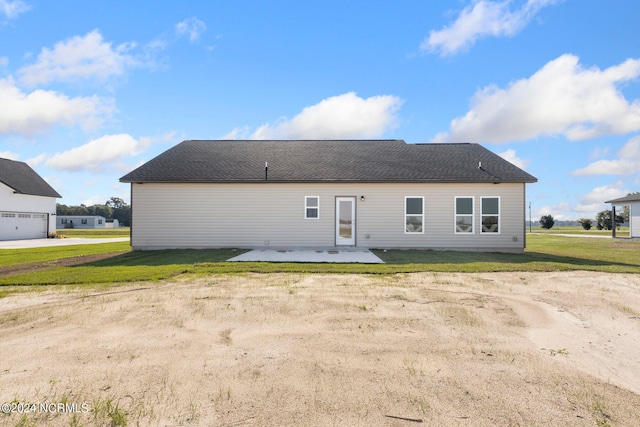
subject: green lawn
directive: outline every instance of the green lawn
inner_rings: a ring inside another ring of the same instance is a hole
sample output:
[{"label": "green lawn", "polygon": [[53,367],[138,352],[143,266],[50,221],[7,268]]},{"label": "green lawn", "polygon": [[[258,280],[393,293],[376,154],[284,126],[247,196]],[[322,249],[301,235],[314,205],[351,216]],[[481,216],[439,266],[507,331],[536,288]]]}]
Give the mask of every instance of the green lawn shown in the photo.
[{"label": "green lawn", "polygon": [[94,238],[126,237],[130,236],[130,227],[119,227],[121,228],[109,229],[106,228],[102,229],[57,229],[56,234],[60,236],[69,237]]},{"label": "green lawn", "polygon": [[[240,254],[242,250],[227,249],[221,250],[174,250],[130,252],[128,242],[32,249],[0,250],[0,285],[74,285],[165,280],[182,275],[199,276],[230,273],[268,273],[273,272],[389,274],[415,272],[483,272],[512,271],[557,271],[584,270],[617,273],[640,273],[640,241],[558,236],[552,233],[527,235],[528,248],[524,254],[512,254],[436,251],[406,250],[374,251],[387,264],[238,263],[226,262],[230,257]],[[69,266],[54,267],[29,273],[24,272],[11,275],[2,275],[3,267],[37,262],[54,264],[57,259],[72,257],[81,257],[96,254],[113,254],[111,258]]]},{"label": "green lawn", "polygon": [[[587,235],[606,236],[610,237],[612,234],[612,230],[599,230],[593,226],[590,230],[586,230],[579,226],[555,226],[550,229],[545,229],[534,226],[531,229],[532,233],[539,234],[564,234]],[[629,226],[622,226],[617,228],[616,233],[616,237],[629,237]],[[527,232],[529,232],[529,227],[527,227]]]}]

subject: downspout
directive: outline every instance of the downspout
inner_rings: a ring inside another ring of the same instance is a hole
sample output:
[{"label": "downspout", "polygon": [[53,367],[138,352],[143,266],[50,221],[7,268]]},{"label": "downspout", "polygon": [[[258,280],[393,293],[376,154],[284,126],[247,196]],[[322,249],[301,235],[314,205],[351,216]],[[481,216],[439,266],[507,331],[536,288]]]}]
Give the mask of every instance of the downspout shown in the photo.
[{"label": "downspout", "polygon": [[130,224],[130,247],[133,248],[133,235],[132,237],[133,231],[133,187],[134,183],[132,182],[131,181],[130,188],[130,203],[131,201],[130,208],[129,220]]},{"label": "downspout", "polygon": [[[523,183],[523,218],[525,219],[523,222],[523,233],[524,239],[523,252],[525,248],[526,250],[527,244],[526,246],[527,241],[526,222],[526,183]],[[529,212],[531,212],[531,205],[529,201]],[[529,220],[531,221],[531,215],[529,215]],[[531,226],[531,222],[530,223],[530,228]]]},{"label": "downspout", "polygon": [[615,205],[612,204],[612,238],[616,238],[616,216]]}]

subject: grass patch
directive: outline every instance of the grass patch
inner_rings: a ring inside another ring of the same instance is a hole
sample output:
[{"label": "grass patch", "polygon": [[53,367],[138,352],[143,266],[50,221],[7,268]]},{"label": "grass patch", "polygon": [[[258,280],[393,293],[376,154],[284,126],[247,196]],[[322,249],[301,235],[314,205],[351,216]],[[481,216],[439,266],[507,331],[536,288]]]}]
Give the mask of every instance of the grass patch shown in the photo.
[{"label": "grass patch", "polygon": [[110,229],[57,229],[56,232],[59,235],[70,238],[72,237],[77,238],[105,238],[126,237],[130,236],[130,227],[118,227],[120,228]]},{"label": "grass patch", "polygon": [[[613,235],[611,230],[598,230],[595,226],[588,230],[583,229],[582,226],[555,226],[550,229],[545,229],[534,226],[531,229],[532,233],[541,234],[565,234],[595,236],[605,236],[609,237]],[[629,226],[621,226],[616,229],[616,237],[629,237],[630,233]],[[529,227],[526,227],[527,231],[529,231]]]},{"label": "grass patch", "polygon": [[113,253],[115,254],[129,252],[131,247],[128,242],[115,242],[111,243],[80,245],[50,247],[23,249],[0,249],[0,273],[3,267],[8,266],[20,265],[30,263],[48,262],[68,258]]},{"label": "grass patch", "polygon": [[142,251],[131,252],[127,242],[47,248],[0,251],[0,274],[3,266],[31,262],[50,262],[63,257],[80,257],[88,254],[113,253],[114,257],[72,266],[55,267],[40,271],[0,276],[0,285],[72,285],[153,281],[169,279],[181,275],[204,276],[214,274],[243,273],[329,273],[362,274],[387,274],[421,272],[462,272],[561,271],[582,270],[615,273],[640,273],[639,241],[567,237],[550,234],[527,235],[528,248],[524,254],[411,250],[374,251],[387,264],[364,264],[227,262],[228,259],[244,251],[233,249]]}]

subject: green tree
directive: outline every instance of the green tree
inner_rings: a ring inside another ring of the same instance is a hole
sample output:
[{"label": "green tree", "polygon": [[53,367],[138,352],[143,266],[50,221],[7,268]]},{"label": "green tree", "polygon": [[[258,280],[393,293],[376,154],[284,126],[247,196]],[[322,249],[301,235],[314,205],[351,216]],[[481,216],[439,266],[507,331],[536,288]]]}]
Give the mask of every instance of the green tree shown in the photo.
[{"label": "green tree", "polygon": [[130,226],[130,216],[131,208],[123,199],[116,197],[111,197],[104,205],[98,204],[86,207],[83,203],[79,206],[69,206],[61,204],[57,204],[56,211],[57,215],[78,216],[86,216],[91,215],[102,216],[108,219],[117,219],[120,225],[126,226]]},{"label": "green tree", "polygon": [[555,223],[555,221],[552,215],[542,215],[539,221],[541,229],[542,228],[547,229],[551,229]]},{"label": "green tree", "polygon": [[115,210],[117,209],[121,209],[126,206],[126,201],[125,203],[123,199],[116,197],[111,197],[105,204],[105,205],[110,207]]},{"label": "green tree", "polygon": [[576,222],[580,223],[584,230],[590,230],[591,227],[592,229],[592,222],[594,222],[590,219],[585,218],[581,218]]},{"label": "green tree", "polygon": [[117,219],[120,225],[126,226],[130,226],[130,218],[131,208],[123,199],[116,197],[111,197],[106,203],[113,211],[113,219]]},{"label": "green tree", "polygon": [[[605,210],[600,212],[596,216],[596,228],[599,230],[612,230],[612,210]],[[624,223],[624,218],[620,215],[616,215],[616,224]]]}]

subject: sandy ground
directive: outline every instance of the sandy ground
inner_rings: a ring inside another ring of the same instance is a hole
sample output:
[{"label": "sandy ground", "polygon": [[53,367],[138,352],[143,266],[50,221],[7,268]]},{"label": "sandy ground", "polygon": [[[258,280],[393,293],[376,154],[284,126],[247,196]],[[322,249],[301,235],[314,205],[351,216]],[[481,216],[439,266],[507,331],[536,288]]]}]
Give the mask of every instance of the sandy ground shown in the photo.
[{"label": "sandy ground", "polygon": [[284,426],[409,426],[418,424],[476,426],[533,426],[537,425],[634,426],[640,419],[640,276],[573,272],[563,273],[432,274],[428,273],[387,276],[343,275],[233,275],[85,290],[54,289],[8,295],[0,300],[0,402],[9,402],[10,414],[0,414],[0,425],[23,425]]}]

